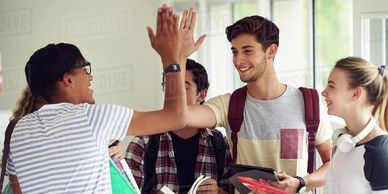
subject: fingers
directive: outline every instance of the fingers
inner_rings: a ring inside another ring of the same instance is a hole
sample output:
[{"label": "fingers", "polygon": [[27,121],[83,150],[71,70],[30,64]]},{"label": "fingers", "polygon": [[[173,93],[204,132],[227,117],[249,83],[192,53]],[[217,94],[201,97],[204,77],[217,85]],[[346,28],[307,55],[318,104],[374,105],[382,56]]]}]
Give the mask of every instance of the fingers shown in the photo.
[{"label": "fingers", "polygon": [[179,25],[179,16],[175,14],[174,13],[173,18],[174,22],[173,20],[174,24],[173,22],[173,28],[174,32],[178,32],[179,27],[178,23]]},{"label": "fingers", "polygon": [[208,179],[210,180],[207,180],[198,187],[197,191],[200,192],[209,192],[213,191],[214,192],[218,191],[217,181],[213,179]]},{"label": "fingers", "polygon": [[162,8],[161,19],[161,31],[165,31],[168,30],[168,8],[166,4],[163,4]]},{"label": "fingers", "polygon": [[151,27],[147,26],[147,30],[149,39],[152,45],[152,42],[155,36],[153,31]]},{"label": "fingers", "polygon": [[206,37],[206,35],[204,34],[200,36],[198,40],[194,43],[195,50],[197,50],[201,45],[204,41]]},{"label": "fingers", "polygon": [[178,29],[184,29],[185,27],[185,22],[187,17],[188,11],[189,10],[184,10],[184,12],[182,16],[180,24],[180,28]]},{"label": "fingers", "polygon": [[157,23],[156,32],[160,32],[162,28],[162,8],[158,8],[157,15]]},{"label": "fingers", "polygon": [[167,17],[168,21],[168,28],[169,32],[174,32],[174,16],[175,14],[173,12],[171,7],[169,7],[168,10],[167,14],[168,18]]},{"label": "fingers", "polygon": [[192,12],[189,25],[188,29],[190,30],[194,30],[195,29],[196,19],[196,13],[193,9]]},{"label": "fingers", "polygon": [[[195,15],[196,15],[195,11],[191,8],[189,9],[184,11],[184,12],[181,19],[180,25],[180,29],[194,29],[192,25],[193,22],[195,27],[195,20],[196,16]],[[193,16],[194,14],[194,17]],[[193,20],[194,19],[194,22]]]},{"label": "fingers", "polygon": [[119,141],[116,145],[112,146],[110,146],[108,150],[109,154],[109,156],[113,156],[121,160],[122,158],[123,160],[123,157],[120,150],[121,143]]}]

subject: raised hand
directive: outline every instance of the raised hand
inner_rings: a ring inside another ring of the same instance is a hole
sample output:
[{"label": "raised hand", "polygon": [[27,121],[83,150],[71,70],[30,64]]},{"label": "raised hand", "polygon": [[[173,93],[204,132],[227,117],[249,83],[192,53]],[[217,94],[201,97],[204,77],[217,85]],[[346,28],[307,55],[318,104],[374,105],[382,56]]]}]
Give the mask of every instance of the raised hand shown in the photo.
[{"label": "raised hand", "polygon": [[179,33],[182,39],[181,44],[181,49],[179,57],[186,58],[188,58],[191,54],[197,50],[204,41],[206,36],[204,34],[199,37],[197,41],[194,42],[194,33],[196,22],[196,12],[191,8],[189,9],[184,11],[184,12],[181,19],[179,29]]},{"label": "raised hand", "polygon": [[178,30],[179,16],[173,13],[172,8],[165,4],[160,8],[158,9],[157,18],[157,24],[156,33],[155,35],[151,27],[147,27],[149,38],[152,46],[158,53],[161,56],[164,68],[173,63],[177,63],[180,49],[182,44],[180,43],[181,37]]}]

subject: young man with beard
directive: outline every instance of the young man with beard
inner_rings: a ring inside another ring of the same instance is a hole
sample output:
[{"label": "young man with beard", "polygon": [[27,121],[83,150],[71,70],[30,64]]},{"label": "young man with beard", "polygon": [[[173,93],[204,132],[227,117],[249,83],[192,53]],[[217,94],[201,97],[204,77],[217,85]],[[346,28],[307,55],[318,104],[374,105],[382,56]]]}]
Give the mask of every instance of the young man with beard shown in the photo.
[{"label": "young man with beard", "polygon": [[[307,145],[304,101],[302,93],[298,88],[280,82],[276,74],[274,66],[274,59],[277,53],[279,42],[279,29],[274,23],[260,16],[251,16],[240,20],[226,28],[227,37],[231,44],[234,65],[239,74],[241,81],[247,83],[247,95],[245,103],[243,121],[238,136],[237,152],[236,162],[242,164],[274,168],[277,172],[284,172],[280,174],[281,181],[268,183],[276,187],[291,193],[302,192],[306,189],[312,189],[324,185],[324,177],[330,160],[332,145],[331,136],[332,130],[325,116],[321,114],[320,126],[316,135],[315,146],[321,156],[323,164],[313,173],[307,174]],[[228,112],[231,93],[213,98],[204,104],[207,106],[188,106],[188,126],[193,127],[203,127],[212,128],[220,126],[226,128],[230,145],[232,146],[231,136],[231,130],[228,120]]]}]

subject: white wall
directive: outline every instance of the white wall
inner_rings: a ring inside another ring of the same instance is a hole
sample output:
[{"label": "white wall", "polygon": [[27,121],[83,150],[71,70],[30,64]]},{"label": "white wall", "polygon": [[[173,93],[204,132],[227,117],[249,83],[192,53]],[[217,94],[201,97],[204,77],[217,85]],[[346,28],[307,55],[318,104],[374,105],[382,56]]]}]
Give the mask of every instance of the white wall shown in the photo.
[{"label": "white wall", "polygon": [[67,42],[77,45],[87,60],[92,63],[92,73],[94,77],[92,84],[95,91],[95,97],[98,103],[114,103],[133,107],[142,110],[150,110],[161,106],[161,94],[160,84],[161,68],[159,57],[151,48],[146,31],[146,25],[154,26],[155,22],[157,4],[152,1],[130,0],[113,0],[109,1],[95,0],[69,0],[65,1],[53,0],[42,0],[38,1],[22,0],[15,1],[11,0],[1,0],[0,5],[0,52],[2,56],[2,61],[4,80],[4,95],[0,97],[0,110],[11,109],[14,105],[22,89],[26,84],[23,68],[26,62],[34,51],[50,43]]},{"label": "white wall", "polygon": [[[155,109],[162,107],[162,91],[160,86],[162,69],[159,56],[151,48],[146,31],[146,25],[155,26],[156,10],[161,2],[146,0],[68,0],[64,1],[54,0],[0,0],[0,45],[1,61],[4,79],[4,93],[0,98],[0,111],[8,113],[0,115],[0,133],[3,134],[10,111],[14,106],[23,88],[27,85],[25,80],[24,69],[25,64],[34,51],[51,43],[67,42],[72,43],[79,47],[85,58],[92,63],[93,86],[97,103],[111,103],[129,106],[142,111]],[[123,143],[122,150],[125,150],[127,143]]]}]

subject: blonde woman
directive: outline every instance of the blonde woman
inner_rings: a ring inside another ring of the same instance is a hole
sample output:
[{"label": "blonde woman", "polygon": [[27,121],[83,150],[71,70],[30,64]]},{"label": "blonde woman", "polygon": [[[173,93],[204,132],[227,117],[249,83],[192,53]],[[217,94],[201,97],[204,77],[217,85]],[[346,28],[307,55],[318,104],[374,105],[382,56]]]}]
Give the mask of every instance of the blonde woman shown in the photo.
[{"label": "blonde woman", "polygon": [[328,77],[328,85],[322,93],[327,103],[328,113],[343,118],[346,124],[345,128],[334,133],[333,137],[336,144],[336,148],[329,166],[326,178],[328,193],[388,193],[388,148],[387,121],[387,83],[386,66],[375,66],[363,59],[354,57],[347,57],[338,61]]}]

